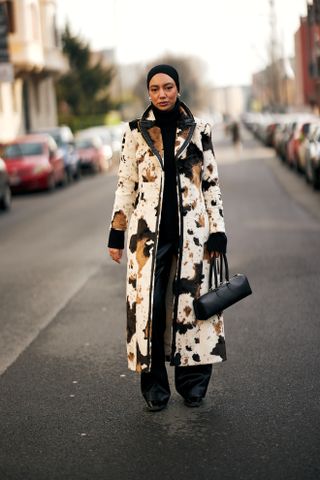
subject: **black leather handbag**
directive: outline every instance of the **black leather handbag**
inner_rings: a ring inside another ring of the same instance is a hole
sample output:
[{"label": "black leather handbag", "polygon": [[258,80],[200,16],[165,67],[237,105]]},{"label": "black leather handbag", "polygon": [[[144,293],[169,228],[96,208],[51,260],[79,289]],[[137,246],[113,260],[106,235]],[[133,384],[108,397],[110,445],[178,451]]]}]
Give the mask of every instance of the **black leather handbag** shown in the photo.
[{"label": "black leather handbag", "polygon": [[[193,301],[195,315],[198,320],[206,320],[224,310],[228,307],[239,301],[252,293],[252,291],[247,278],[244,274],[237,274],[229,278],[229,271],[227,258],[225,254],[221,254],[219,264],[219,275],[220,285],[218,282],[217,259],[215,258],[211,261],[209,283],[209,292],[201,296]],[[212,288],[212,279],[213,275],[215,282],[215,288]],[[223,280],[223,269],[225,278]]]}]

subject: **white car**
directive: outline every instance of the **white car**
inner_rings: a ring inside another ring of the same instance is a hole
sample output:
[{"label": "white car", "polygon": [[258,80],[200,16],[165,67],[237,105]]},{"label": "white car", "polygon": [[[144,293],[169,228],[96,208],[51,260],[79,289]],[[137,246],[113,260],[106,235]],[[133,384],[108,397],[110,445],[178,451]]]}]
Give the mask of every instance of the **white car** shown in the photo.
[{"label": "white car", "polygon": [[312,184],[315,189],[320,189],[320,125],[317,125],[313,130],[310,135],[309,141],[306,148],[305,157],[305,174],[307,182]]}]

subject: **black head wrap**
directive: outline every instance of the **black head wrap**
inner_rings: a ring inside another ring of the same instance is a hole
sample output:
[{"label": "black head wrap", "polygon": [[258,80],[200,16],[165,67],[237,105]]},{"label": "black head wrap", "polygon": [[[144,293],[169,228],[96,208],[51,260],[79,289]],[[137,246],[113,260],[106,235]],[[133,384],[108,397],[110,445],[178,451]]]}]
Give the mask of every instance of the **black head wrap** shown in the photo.
[{"label": "black head wrap", "polygon": [[180,91],[179,75],[178,74],[177,70],[173,67],[169,65],[165,64],[161,64],[151,68],[147,75],[147,86],[149,89],[149,83],[153,76],[159,73],[163,73],[171,77],[174,81],[177,87],[178,91]]}]

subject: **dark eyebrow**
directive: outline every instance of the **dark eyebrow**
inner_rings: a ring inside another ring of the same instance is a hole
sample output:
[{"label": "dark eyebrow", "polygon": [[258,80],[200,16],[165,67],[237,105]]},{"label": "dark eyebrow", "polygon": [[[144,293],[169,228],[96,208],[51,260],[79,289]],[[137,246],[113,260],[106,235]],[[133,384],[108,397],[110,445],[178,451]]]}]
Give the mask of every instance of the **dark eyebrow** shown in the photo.
[{"label": "dark eyebrow", "polygon": [[[173,80],[172,82],[168,82],[163,85],[165,87],[170,85],[170,86],[174,84]],[[160,86],[157,84],[153,84],[155,85],[150,85],[150,88],[157,88]]]}]

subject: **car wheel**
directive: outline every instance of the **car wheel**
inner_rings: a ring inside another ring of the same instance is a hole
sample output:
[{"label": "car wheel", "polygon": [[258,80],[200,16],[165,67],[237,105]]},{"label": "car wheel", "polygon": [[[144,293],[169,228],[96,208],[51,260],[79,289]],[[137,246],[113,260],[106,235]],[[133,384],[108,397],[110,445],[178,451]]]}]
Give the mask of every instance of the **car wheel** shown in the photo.
[{"label": "car wheel", "polygon": [[66,177],[66,182],[68,183],[72,183],[74,179],[74,172],[70,169],[72,168],[68,168],[68,171]]},{"label": "car wheel", "polygon": [[81,179],[82,173],[81,167],[82,166],[78,165],[75,172],[74,179],[78,181],[79,180]]},{"label": "car wheel", "polygon": [[92,165],[92,173],[94,174],[98,174],[100,171],[100,164],[98,162],[94,162]]},{"label": "car wheel", "polygon": [[310,169],[311,171],[311,162],[309,158],[307,156],[305,167],[305,179],[308,184],[312,183],[311,182],[311,179],[312,175]]},{"label": "car wheel", "polygon": [[61,181],[60,184],[62,187],[66,187],[68,184],[72,182],[72,176],[69,171],[64,170],[63,172],[63,176]]},{"label": "car wheel", "polygon": [[49,192],[53,192],[55,190],[56,184],[54,176],[54,174],[51,174],[48,178],[47,185],[47,189]]},{"label": "car wheel", "polygon": [[320,169],[315,167],[316,166],[312,165],[312,185],[315,190],[319,190],[320,188]]},{"label": "car wheel", "polygon": [[3,197],[1,198],[0,205],[1,210],[6,211],[8,211],[11,207],[11,198],[12,198],[10,186],[8,185],[7,184]]},{"label": "car wheel", "polygon": [[295,155],[294,160],[294,168],[298,174],[301,174],[302,172],[302,170],[300,166],[299,160],[297,155]]},{"label": "car wheel", "polygon": [[287,164],[291,170],[294,170],[295,166],[294,168],[294,160],[290,157],[288,155],[287,160]]}]

